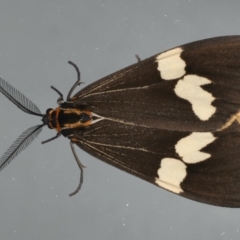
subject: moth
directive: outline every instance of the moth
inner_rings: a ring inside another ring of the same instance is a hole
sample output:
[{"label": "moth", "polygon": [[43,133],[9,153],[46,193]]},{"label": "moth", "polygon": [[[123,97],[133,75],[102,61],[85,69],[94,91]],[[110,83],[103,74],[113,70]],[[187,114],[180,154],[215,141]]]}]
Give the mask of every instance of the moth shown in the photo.
[{"label": "moth", "polygon": [[59,106],[54,109],[49,109],[42,115],[37,106],[5,81],[0,78],[0,91],[19,108],[27,113],[42,117],[42,124],[28,129],[15,141],[0,159],[0,169],[2,169],[40,133],[42,127],[46,125],[57,132],[56,136],[44,142],[48,142],[60,136],[67,137],[70,141],[71,149],[80,169],[80,179],[78,187],[71,195],[76,194],[81,187],[83,180],[83,167],[75,151],[75,145],[97,158],[109,164],[169,191],[184,197],[203,203],[227,207],[240,207],[240,40],[240,36],[225,36],[198,41],[174,48],[143,60],[101,79],[73,94],[74,90],[81,84],[79,68],[73,63],[69,62],[77,71],[77,81],[70,90],[65,101],[61,92],[52,87],[59,95],[57,102]]}]

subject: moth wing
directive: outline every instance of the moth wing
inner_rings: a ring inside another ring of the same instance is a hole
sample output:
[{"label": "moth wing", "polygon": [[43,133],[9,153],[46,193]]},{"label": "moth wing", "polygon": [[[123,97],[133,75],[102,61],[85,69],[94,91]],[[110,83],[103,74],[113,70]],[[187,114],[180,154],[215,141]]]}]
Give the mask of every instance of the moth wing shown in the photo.
[{"label": "moth wing", "polygon": [[73,98],[73,103],[86,106],[88,110],[102,117],[102,120],[90,126],[79,137],[78,145],[86,151],[108,163],[168,190],[191,199],[210,204],[232,207],[240,207],[239,183],[240,185],[239,140],[240,72],[240,36],[229,36],[203,40],[181,46],[156,55],[108,76],[92,84],[78,92]]},{"label": "moth wing", "polygon": [[146,127],[182,131],[195,131],[199,132],[212,131],[219,129],[227,122],[230,117],[239,111],[240,99],[240,85],[239,81],[240,75],[240,36],[227,36],[199,41],[181,46],[156,55],[101,79],[88,86],[76,93],[72,100],[75,105],[86,105],[89,110],[101,116],[111,120]]},{"label": "moth wing", "polygon": [[[215,139],[209,144],[200,150],[200,152],[209,154],[208,158],[201,162],[187,165],[187,175],[181,185],[184,190],[182,195],[194,200],[215,205],[229,207],[240,207],[240,163],[239,159],[240,153],[240,149],[239,145],[240,139],[239,123],[235,122],[230,126],[231,127],[212,133]],[[192,147],[188,145],[187,147]]]},{"label": "moth wing", "polygon": [[214,205],[232,207],[240,207],[240,164],[239,160],[240,152],[239,144],[240,140],[240,133],[238,129],[238,123],[234,123],[228,128],[214,133],[208,132],[189,132],[171,131],[156,129],[152,129],[136,126],[127,125],[119,123],[113,123],[108,120],[103,120],[88,128],[81,135],[76,132],[74,138],[79,140],[76,144],[81,148],[92,155],[118,168],[174,193],[181,195],[187,198]]}]

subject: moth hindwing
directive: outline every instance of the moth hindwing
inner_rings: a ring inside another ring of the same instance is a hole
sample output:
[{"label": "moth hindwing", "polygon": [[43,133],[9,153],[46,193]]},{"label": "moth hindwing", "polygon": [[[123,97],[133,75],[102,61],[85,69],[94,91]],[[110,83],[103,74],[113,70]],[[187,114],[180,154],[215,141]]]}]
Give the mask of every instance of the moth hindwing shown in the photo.
[{"label": "moth hindwing", "polygon": [[[229,207],[240,207],[240,133],[239,129],[240,117],[240,36],[227,36],[198,41],[174,48],[137,63],[99,80],[82,89],[71,97],[73,91],[80,83],[80,73],[76,65],[70,62],[77,71],[78,77],[76,82],[68,93],[66,101],[63,103],[63,96],[56,88],[52,87],[60,96],[58,100],[59,107],[55,109],[50,109],[43,115],[25,99],[24,102],[19,96],[19,92],[2,80],[0,82],[0,91],[15,104],[24,111],[31,114],[42,116],[43,124],[27,131],[10,148],[0,160],[2,169],[19,151],[18,143],[25,147],[32,133],[35,138],[44,124],[57,131],[57,135],[50,140],[62,135],[69,138],[73,153],[82,173],[84,167],[79,160],[74,149],[75,144],[90,154],[118,168],[174,193],[204,203]],[[73,194],[79,191],[83,180],[81,173],[79,186]]]}]

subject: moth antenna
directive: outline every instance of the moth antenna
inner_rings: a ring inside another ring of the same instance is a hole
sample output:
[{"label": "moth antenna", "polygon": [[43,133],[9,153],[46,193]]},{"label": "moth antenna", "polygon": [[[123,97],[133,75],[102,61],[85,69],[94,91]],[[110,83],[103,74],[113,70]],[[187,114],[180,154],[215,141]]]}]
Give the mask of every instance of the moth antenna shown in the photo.
[{"label": "moth antenna", "polygon": [[41,113],[39,109],[35,104],[19,91],[12,86],[4,80],[5,79],[0,78],[0,92],[1,92],[12,102],[19,108],[23,111],[29,114],[43,117],[45,115],[41,114]]},{"label": "moth antenna", "polygon": [[17,139],[7,150],[0,159],[0,170],[4,169],[18,154],[22,151],[38,136],[41,131],[44,124],[40,125],[38,125],[30,128],[24,131]]}]

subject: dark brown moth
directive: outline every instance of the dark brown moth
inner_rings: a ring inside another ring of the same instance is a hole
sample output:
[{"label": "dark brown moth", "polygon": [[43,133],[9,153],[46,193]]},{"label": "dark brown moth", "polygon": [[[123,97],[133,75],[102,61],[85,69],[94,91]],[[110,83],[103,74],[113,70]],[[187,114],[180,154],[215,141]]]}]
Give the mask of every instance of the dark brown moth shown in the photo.
[{"label": "dark brown moth", "polygon": [[209,204],[228,207],[240,207],[240,76],[240,36],[226,36],[198,41],[174,48],[146,59],[101,79],[82,89],[72,96],[73,92],[80,83],[80,73],[76,65],[68,62],[76,68],[78,79],[69,92],[65,102],[63,96],[56,88],[52,87],[59,95],[58,101],[59,106],[55,109],[48,109],[45,114],[41,114],[37,107],[23,95],[1,78],[0,83],[0,91],[11,101],[25,112],[42,117],[42,124],[25,131],[7,151],[0,160],[0,169],[2,169],[40,133],[42,127],[46,125],[50,128],[57,130],[57,135],[45,142],[50,141],[62,135],[68,138],[75,158],[81,171],[80,183],[77,189],[71,195],[77,194],[83,181],[82,175],[83,167],[76,154],[74,144],[90,154],[120,169],[174,193],[197,201]]}]

